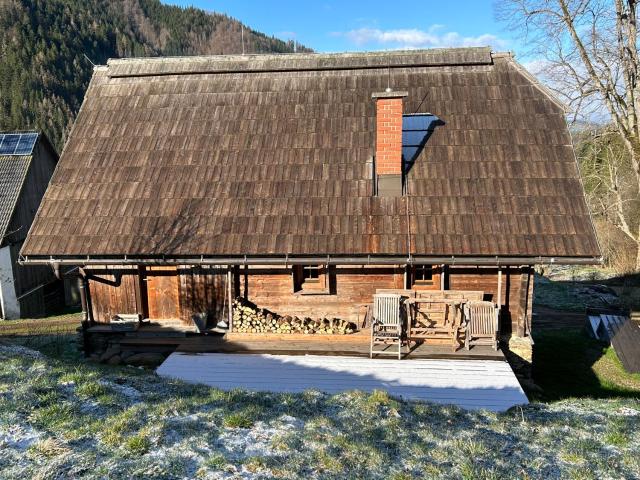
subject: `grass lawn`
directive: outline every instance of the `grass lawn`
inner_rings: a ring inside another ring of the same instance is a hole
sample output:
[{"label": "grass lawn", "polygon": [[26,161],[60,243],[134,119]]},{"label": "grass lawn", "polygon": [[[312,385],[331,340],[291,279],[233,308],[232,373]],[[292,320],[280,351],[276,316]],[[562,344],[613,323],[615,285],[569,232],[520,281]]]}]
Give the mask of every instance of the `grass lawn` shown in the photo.
[{"label": "grass lawn", "polygon": [[219,479],[316,478],[320,479],[527,478],[640,478],[640,375],[629,375],[623,370],[612,349],[586,336],[580,328],[542,329],[535,335],[534,376],[544,392],[532,394],[537,403],[500,414],[465,411],[455,407],[396,400],[383,392],[328,395],[313,391],[297,394],[230,392],[166,380],[145,369],[87,363],[77,350],[73,331],[78,324],[77,314],[46,319],[0,323],[0,478],[194,478]]},{"label": "grass lawn", "polygon": [[0,320],[0,337],[13,336],[28,336],[51,335],[64,334],[74,332],[80,325],[81,313],[72,310],[71,312],[49,317],[37,319]]},{"label": "grass lawn", "polygon": [[625,371],[617,357],[613,348],[587,336],[583,329],[568,329],[542,331],[533,335],[535,340],[533,362],[533,373],[535,382],[543,389],[543,393],[538,395],[538,399],[550,401],[573,397],[609,398],[614,397],[640,397],[640,374],[630,374]]},{"label": "grass lawn", "polygon": [[228,392],[159,378],[152,372],[130,367],[113,367],[85,363],[72,344],[73,336],[16,337],[0,345],[0,478],[280,478],[375,479],[448,478],[478,479],[487,478],[632,478],[640,476],[640,436],[636,435],[640,416],[640,400],[627,397],[599,399],[570,399],[517,408],[503,414],[464,411],[454,407],[399,401],[381,392],[370,394],[351,392],[331,396],[312,391],[301,394],[258,394],[239,391]]}]

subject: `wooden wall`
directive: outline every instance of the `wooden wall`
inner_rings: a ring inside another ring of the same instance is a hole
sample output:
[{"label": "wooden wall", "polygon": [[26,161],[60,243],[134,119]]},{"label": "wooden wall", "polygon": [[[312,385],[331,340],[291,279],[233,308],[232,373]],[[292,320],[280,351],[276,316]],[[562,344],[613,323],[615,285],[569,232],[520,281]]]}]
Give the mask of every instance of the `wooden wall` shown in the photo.
[{"label": "wooden wall", "polygon": [[[142,313],[144,317],[156,320],[178,320],[190,325],[192,313],[208,312],[211,319],[224,318],[227,306],[226,268],[209,267],[148,267],[139,272],[137,267],[112,267],[91,268],[90,292],[94,321],[106,322],[117,313]],[[366,309],[377,289],[403,289],[405,280],[404,266],[329,266],[329,287],[327,293],[314,293],[294,292],[292,268],[267,266],[236,267],[233,287],[234,295],[243,297],[261,307],[282,315],[337,318],[362,322]],[[533,289],[533,277],[531,268],[503,267],[502,294],[502,332],[524,335],[526,314],[530,320]],[[494,268],[453,266],[446,268],[445,285],[448,290],[484,290],[486,300],[497,301],[498,269]]]},{"label": "wooden wall", "polygon": [[314,317],[340,318],[351,321],[363,320],[366,304],[372,303],[372,295],[380,288],[404,288],[404,267],[348,266],[329,266],[329,294],[307,294],[293,292],[292,268],[256,267],[241,267],[238,273],[239,281],[238,295],[243,297],[261,307],[283,315],[292,315]]},{"label": "wooden wall", "polygon": [[[237,294],[244,297],[257,305],[282,315],[291,315],[315,317],[336,317],[351,321],[361,320],[364,314],[363,305],[372,303],[372,297],[378,288],[404,288],[404,267],[352,267],[336,266],[330,272],[330,294],[307,295],[293,292],[292,268],[254,267],[243,267],[238,270]],[[524,334],[525,313],[530,320],[533,289],[533,277],[529,268],[504,267],[502,283],[502,332]],[[484,290],[486,300],[497,301],[498,279],[498,269],[478,267],[446,267],[445,288],[451,290]]]},{"label": "wooden wall", "polygon": [[[518,334],[524,336],[525,316],[531,321],[531,311],[533,296],[533,273],[530,267],[503,267],[501,302],[502,306],[501,315],[501,332]],[[490,267],[447,267],[446,288],[452,290],[480,290],[485,292],[485,300],[497,302],[498,298],[498,269]]]},{"label": "wooden wall", "polygon": [[140,294],[136,285],[139,280],[137,267],[113,266],[106,266],[89,268],[85,270],[89,277],[89,290],[93,320],[99,323],[107,323],[116,314],[131,314],[138,313],[138,305],[141,300]]},{"label": "wooden wall", "polygon": [[186,324],[191,324],[191,316],[195,313],[205,312],[209,313],[210,322],[214,323],[223,316],[227,305],[226,268],[189,266],[171,267],[149,267],[145,268],[114,266],[103,266],[85,269],[90,276],[89,287],[94,322],[107,323],[117,313],[139,313],[144,317],[159,321],[180,321]]},{"label": "wooden wall", "polygon": [[10,244],[16,294],[20,299],[21,318],[42,317],[64,307],[64,288],[62,282],[56,279],[51,268],[47,266],[18,265],[19,252],[27,235],[56,165],[57,156],[43,140],[39,140],[36,144],[26,177],[19,196],[7,231],[11,233],[1,242]]},{"label": "wooden wall", "polygon": [[227,275],[227,267],[180,267],[179,272],[179,286],[180,292],[179,296],[181,316],[181,320],[186,323],[191,324],[191,316],[195,313],[208,312],[210,323],[214,324],[223,317],[226,321],[226,314],[228,306]]}]

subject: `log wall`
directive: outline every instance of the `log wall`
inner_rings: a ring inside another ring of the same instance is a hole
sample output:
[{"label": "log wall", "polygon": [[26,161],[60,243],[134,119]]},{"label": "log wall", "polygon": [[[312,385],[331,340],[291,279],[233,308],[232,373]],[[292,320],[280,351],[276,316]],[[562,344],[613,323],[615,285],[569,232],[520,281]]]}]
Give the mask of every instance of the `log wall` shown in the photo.
[{"label": "log wall", "polygon": [[[90,289],[93,317],[96,322],[107,322],[116,313],[141,313],[143,317],[155,320],[178,320],[190,325],[192,313],[208,311],[210,320],[226,317],[227,299],[226,268],[185,266],[159,269],[105,266],[86,271],[91,274]],[[353,322],[361,322],[377,289],[403,289],[405,282],[404,266],[329,266],[327,291],[322,293],[294,292],[292,267],[249,266],[236,268],[233,289],[234,296],[241,296],[260,307],[282,315],[318,318],[339,318]],[[526,317],[530,319],[533,290],[532,268],[503,267],[501,332],[524,336],[526,329]],[[452,266],[445,269],[445,289],[484,291],[486,300],[497,301],[498,268]]]},{"label": "log wall", "polygon": [[380,288],[404,288],[404,267],[395,267],[329,266],[329,288],[327,293],[317,294],[294,293],[292,268],[254,267],[242,267],[239,272],[239,295],[261,307],[283,315],[336,318],[355,322],[363,319],[365,312],[365,305],[372,302],[372,295]]},{"label": "log wall", "polygon": [[[338,266],[331,269],[329,277],[330,294],[308,295],[293,292],[292,268],[254,267],[243,267],[238,271],[237,294],[261,307],[283,315],[291,315],[316,317],[335,317],[355,322],[362,320],[364,313],[363,305],[372,303],[372,297],[378,288],[404,288],[405,276],[403,267],[348,267]],[[525,313],[530,320],[533,289],[533,276],[530,268],[503,267],[502,290],[501,302],[502,310],[501,328],[504,333],[516,333],[524,337],[525,325]],[[484,291],[486,300],[497,301],[498,279],[498,269],[478,267],[446,267],[445,289]]]}]

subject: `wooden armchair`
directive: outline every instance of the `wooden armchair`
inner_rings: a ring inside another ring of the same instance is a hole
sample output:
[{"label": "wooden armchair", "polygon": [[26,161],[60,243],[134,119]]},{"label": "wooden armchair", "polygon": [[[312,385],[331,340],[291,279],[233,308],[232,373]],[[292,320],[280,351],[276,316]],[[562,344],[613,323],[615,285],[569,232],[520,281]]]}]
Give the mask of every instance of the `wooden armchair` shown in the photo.
[{"label": "wooden armchair", "polygon": [[[374,300],[373,315],[371,327],[370,358],[375,354],[384,355],[396,355],[396,351],[386,351],[389,345],[398,345],[397,354],[399,360],[402,355],[401,349],[404,336],[404,329],[403,310],[401,301],[402,297],[400,294],[374,294]],[[374,345],[384,345],[384,349],[374,350]]]},{"label": "wooden armchair", "polygon": [[499,323],[499,307],[492,302],[484,301],[472,301],[466,303],[464,307],[464,311],[466,323],[465,347],[468,351],[471,345],[491,345],[495,351],[498,347]]}]

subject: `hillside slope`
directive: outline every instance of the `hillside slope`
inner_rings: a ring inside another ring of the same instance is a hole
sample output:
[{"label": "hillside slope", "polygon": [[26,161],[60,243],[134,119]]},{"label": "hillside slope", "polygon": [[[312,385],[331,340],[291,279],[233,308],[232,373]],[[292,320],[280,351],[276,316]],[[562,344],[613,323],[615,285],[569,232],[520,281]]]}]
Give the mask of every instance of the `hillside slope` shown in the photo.
[{"label": "hillside slope", "polygon": [[[92,70],[91,62],[102,65],[111,57],[241,53],[242,49],[241,34],[243,24],[225,15],[210,13],[197,9],[163,5],[157,0],[0,0],[0,130],[37,128],[43,130],[60,151],[73,120],[81,104]],[[244,27],[245,53],[276,52],[291,52],[294,45]]]}]

